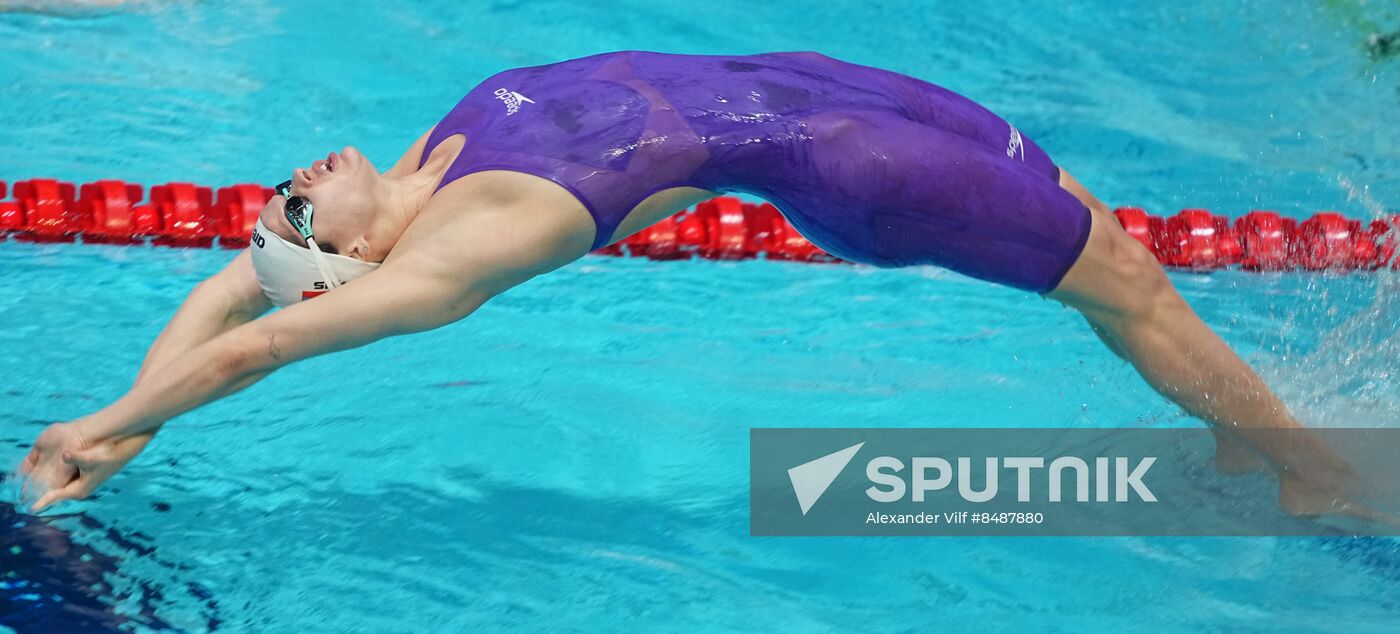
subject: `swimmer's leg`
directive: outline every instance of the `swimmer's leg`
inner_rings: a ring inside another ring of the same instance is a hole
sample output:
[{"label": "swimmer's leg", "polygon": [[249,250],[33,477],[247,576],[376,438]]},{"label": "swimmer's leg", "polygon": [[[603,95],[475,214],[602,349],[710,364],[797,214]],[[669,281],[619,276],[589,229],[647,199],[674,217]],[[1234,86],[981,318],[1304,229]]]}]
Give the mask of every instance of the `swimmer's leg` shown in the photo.
[{"label": "swimmer's leg", "polygon": [[1085,319],[1092,331],[1109,350],[1115,355],[1124,361],[1128,361],[1128,359],[1119,347],[1117,342],[1111,337],[1105,327],[1099,324],[1085,315]]},{"label": "swimmer's leg", "polygon": [[1303,428],[1257,374],[1207,326],[1173,288],[1160,264],[1145,247],[1126,234],[1103,206],[1086,203],[1092,214],[1091,234],[1082,253],[1056,288],[1046,295],[1076,309],[1097,326],[1152,387],[1193,415],[1209,422],[1225,441],[1217,458],[1227,468],[1244,468],[1248,463],[1231,463],[1231,459],[1249,459],[1249,449],[1228,440],[1238,439],[1264,456],[1280,474],[1281,500],[1288,510],[1299,513],[1318,512],[1331,508],[1334,497],[1309,480],[1345,477],[1345,470],[1323,446],[1278,446],[1277,437],[1260,431]]},{"label": "swimmer's leg", "polygon": [[[1257,472],[1267,469],[1268,464],[1260,455],[1235,436],[1219,427],[1211,428],[1216,443],[1215,464],[1217,470],[1228,475],[1236,475]],[[1086,315],[1085,320],[1093,332],[1112,353],[1122,360],[1131,362],[1107,329]]]},{"label": "swimmer's leg", "polygon": [[1106,204],[1101,201],[1091,193],[1082,185],[1066,170],[1059,168],[1059,186],[1073,195],[1084,205],[1094,211],[1106,214],[1111,213]]},{"label": "swimmer's leg", "polygon": [[[1215,461],[1217,469],[1226,474],[1240,474],[1260,471],[1268,467],[1266,461],[1239,439],[1221,427],[1211,427],[1217,446]],[[1092,194],[1067,171],[1061,168],[1059,175],[1059,184],[1093,212],[1095,221],[1111,213],[1107,205]],[[1097,337],[1118,357],[1131,362],[1105,327],[1097,322],[1087,312],[1083,315]]]}]

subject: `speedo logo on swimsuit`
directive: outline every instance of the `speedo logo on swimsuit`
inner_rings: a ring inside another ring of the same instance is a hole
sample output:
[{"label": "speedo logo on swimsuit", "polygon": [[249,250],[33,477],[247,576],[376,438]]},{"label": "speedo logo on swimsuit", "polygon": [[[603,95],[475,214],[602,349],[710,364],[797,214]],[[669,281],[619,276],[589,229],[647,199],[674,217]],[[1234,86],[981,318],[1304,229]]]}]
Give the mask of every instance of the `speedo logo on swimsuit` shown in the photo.
[{"label": "speedo logo on swimsuit", "polygon": [[1006,153],[1009,158],[1015,158],[1018,152],[1022,161],[1024,161],[1024,144],[1021,136],[1018,130],[1014,127],[1010,127],[1010,136],[1007,148]]},{"label": "speedo logo on swimsuit", "polygon": [[527,103],[534,104],[534,101],[517,92],[509,90],[505,88],[499,88],[494,91],[495,97],[506,105],[506,115],[509,116],[518,112],[523,103]]},{"label": "speedo logo on swimsuit", "polygon": [[1015,158],[1018,152],[1022,161],[1024,161],[1024,146],[1022,138],[1018,130],[1014,127],[1010,127],[1010,137],[1006,151],[1006,155],[1010,158]]}]

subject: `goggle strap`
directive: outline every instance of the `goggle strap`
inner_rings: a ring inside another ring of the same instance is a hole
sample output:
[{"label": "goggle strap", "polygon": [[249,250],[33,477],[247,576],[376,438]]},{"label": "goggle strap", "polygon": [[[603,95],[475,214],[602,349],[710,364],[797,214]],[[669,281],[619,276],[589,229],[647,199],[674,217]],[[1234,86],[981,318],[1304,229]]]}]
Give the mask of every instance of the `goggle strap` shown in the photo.
[{"label": "goggle strap", "polygon": [[308,243],[311,251],[313,259],[323,279],[331,289],[337,288],[340,284],[330,267],[324,255],[320,250],[314,239],[308,239]]}]

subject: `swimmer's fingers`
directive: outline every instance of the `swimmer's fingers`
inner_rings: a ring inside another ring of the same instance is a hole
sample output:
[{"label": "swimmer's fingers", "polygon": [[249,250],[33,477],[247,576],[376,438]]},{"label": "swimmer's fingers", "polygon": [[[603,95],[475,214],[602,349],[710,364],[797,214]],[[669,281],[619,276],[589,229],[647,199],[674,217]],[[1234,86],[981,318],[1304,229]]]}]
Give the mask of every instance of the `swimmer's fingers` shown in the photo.
[{"label": "swimmer's fingers", "polygon": [[62,456],[63,461],[67,464],[77,467],[80,473],[87,473],[112,460],[112,443],[105,443],[92,448],[81,450],[65,451]]},{"label": "swimmer's fingers", "polygon": [[100,483],[118,471],[143,450],[153,438],[153,433],[144,433],[112,441],[106,441],[86,449],[68,451],[64,453],[64,462],[77,467],[83,472]]},{"label": "swimmer's fingers", "polygon": [[15,477],[19,498],[21,501],[29,499],[34,488],[33,481],[33,473],[38,461],[37,450],[33,449],[22,459],[17,468]]},{"label": "swimmer's fingers", "polygon": [[36,511],[48,505],[61,500],[86,498],[123,467],[145,447],[151,438],[150,433],[114,441],[107,441],[86,449],[65,450],[61,457],[64,464],[76,468],[77,476],[66,485],[55,489],[46,494],[34,507]]},{"label": "swimmer's fingers", "polygon": [[83,499],[92,493],[98,485],[115,471],[110,465],[112,461],[112,443],[105,443],[96,447],[83,450],[64,450],[61,456],[63,463],[77,469],[77,475],[66,484],[49,490],[30,509],[36,512],[59,501]]},{"label": "swimmer's fingers", "polygon": [[20,464],[18,469],[21,474],[28,476],[37,464],[39,457],[39,451],[37,447],[33,447]]},{"label": "swimmer's fingers", "polygon": [[51,484],[45,470],[41,468],[45,452],[37,443],[21,462],[18,469],[20,474],[19,493],[21,500],[32,499],[38,495],[37,491],[46,491]]},{"label": "swimmer's fingers", "polygon": [[49,490],[30,508],[31,512],[39,512],[50,505],[63,500],[84,498],[91,493],[92,488],[87,478],[80,476],[62,487]]}]

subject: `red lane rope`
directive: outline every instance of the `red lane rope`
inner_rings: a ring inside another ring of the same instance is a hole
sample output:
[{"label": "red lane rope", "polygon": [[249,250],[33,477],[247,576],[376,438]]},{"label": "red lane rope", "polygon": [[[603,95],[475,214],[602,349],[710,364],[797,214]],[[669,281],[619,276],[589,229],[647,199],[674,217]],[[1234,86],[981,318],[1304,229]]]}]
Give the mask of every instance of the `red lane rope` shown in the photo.
[{"label": "red lane rope", "polygon": [[[189,183],[169,183],[152,187],[143,202],[143,186],[116,180],[103,180],[78,186],[52,179],[31,179],[13,183],[12,191],[0,180],[0,199],[11,193],[14,199],[0,201],[0,242],[7,237],[28,242],[75,242],[113,244],[152,244],[161,246],[242,248],[273,189],[250,183],[214,189]],[[1234,221],[1204,209],[1184,209],[1169,218],[1154,216],[1137,207],[1121,207],[1113,212],[1126,231],[1150,249],[1164,265],[1196,272],[1237,266],[1250,271],[1310,270],[1329,271],[1400,269],[1400,258],[1395,257],[1400,214],[1368,223],[1326,210],[1300,222],[1266,210],[1254,210]],[[759,258],[807,262],[841,262],[802,237],[771,204],[753,204],[721,196],[675,214],[618,243],[593,252],[601,255],[646,257],[658,260],[701,258],[727,260]]]}]

